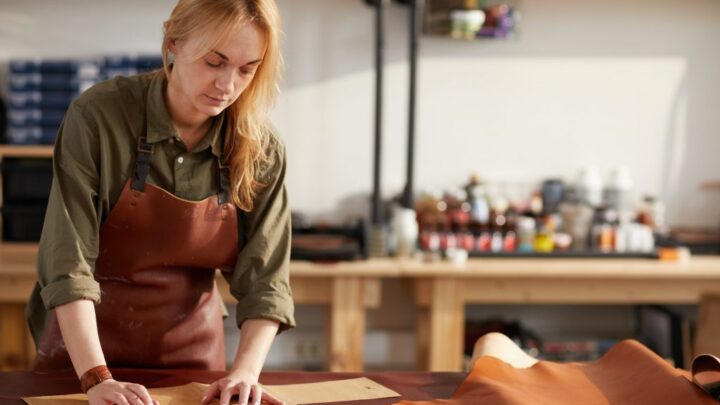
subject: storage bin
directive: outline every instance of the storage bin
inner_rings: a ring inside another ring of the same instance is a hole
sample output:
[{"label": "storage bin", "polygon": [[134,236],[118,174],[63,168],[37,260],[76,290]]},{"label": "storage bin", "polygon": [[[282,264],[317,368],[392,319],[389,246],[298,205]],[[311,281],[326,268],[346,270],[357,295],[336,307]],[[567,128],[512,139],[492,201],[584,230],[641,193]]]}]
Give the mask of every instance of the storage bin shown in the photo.
[{"label": "storage bin", "polygon": [[71,74],[48,74],[32,73],[30,74],[14,74],[10,76],[10,91],[15,92],[46,91],[75,92],[81,92],[88,88],[100,80],[100,77],[86,78],[79,78]]},{"label": "storage bin", "polygon": [[29,109],[55,109],[66,110],[69,106],[71,102],[76,96],[76,92],[50,92],[32,91],[22,92],[18,91],[9,93],[10,107],[18,110]]},{"label": "storage bin", "polygon": [[89,58],[85,59],[68,59],[46,60],[39,59],[17,60],[10,61],[10,74],[28,74],[33,73],[54,74],[58,73],[63,74],[73,74],[81,77],[98,76],[103,66],[104,62],[102,58]]},{"label": "storage bin", "polygon": [[3,242],[38,242],[40,239],[47,205],[47,201],[42,203],[24,204],[19,205],[6,203],[2,208],[2,216],[3,220],[2,227]]},{"label": "storage bin", "polygon": [[11,204],[44,201],[48,199],[52,182],[52,163],[51,159],[43,158],[4,158],[1,165],[3,197],[5,204]]},{"label": "storage bin", "polygon": [[8,114],[10,126],[16,127],[49,126],[59,128],[66,112],[66,109],[15,109],[11,108]]}]

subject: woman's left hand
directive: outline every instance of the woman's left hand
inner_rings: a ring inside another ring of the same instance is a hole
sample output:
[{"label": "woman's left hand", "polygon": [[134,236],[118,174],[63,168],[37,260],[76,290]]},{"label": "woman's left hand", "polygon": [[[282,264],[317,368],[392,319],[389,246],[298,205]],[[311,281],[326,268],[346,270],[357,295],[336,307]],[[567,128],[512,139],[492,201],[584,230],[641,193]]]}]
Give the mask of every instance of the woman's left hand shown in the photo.
[{"label": "woman's left hand", "polygon": [[216,381],[209,387],[202,399],[202,404],[209,404],[215,397],[220,396],[220,400],[219,405],[229,405],[231,399],[234,395],[238,395],[238,405],[248,405],[251,397],[252,399],[251,405],[259,405],[263,402],[274,405],[283,405],[284,402],[276,398],[269,393],[264,391],[257,377],[241,372],[231,372],[226,377]]}]

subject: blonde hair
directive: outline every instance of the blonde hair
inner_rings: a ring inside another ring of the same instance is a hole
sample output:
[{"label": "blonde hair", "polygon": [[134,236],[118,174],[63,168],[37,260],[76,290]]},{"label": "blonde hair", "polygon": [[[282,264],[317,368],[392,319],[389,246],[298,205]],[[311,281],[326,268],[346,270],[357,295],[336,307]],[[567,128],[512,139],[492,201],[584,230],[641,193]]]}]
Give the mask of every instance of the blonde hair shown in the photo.
[{"label": "blonde hair", "polygon": [[165,75],[170,78],[169,44],[174,40],[183,40],[195,34],[204,35],[205,41],[202,48],[209,52],[234,29],[248,23],[255,24],[263,32],[266,45],[265,53],[252,81],[235,102],[226,109],[223,160],[230,167],[231,197],[236,206],[245,211],[252,211],[253,201],[259,189],[265,186],[259,179],[269,160],[267,149],[275,140],[267,115],[279,92],[279,81],[283,71],[283,62],[280,50],[280,16],[274,0],[179,0],[165,24],[162,52]]}]

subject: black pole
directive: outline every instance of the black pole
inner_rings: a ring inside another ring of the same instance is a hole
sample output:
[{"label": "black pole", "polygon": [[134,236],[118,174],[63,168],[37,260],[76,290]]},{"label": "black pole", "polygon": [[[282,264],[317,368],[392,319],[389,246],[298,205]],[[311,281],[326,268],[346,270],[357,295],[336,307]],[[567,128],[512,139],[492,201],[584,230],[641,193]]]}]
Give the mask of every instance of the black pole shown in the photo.
[{"label": "black pole", "polygon": [[383,11],[385,0],[375,0],[375,35],[376,39],[375,46],[376,93],[375,98],[375,123],[374,156],[372,208],[372,223],[375,225],[381,225],[383,221],[381,195],[380,187],[381,181],[382,135],[382,100],[383,82],[384,50]]},{"label": "black pole", "polygon": [[409,34],[410,44],[409,61],[410,65],[409,104],[407,156],[407,174],[406,183],[403,195],[403,207],[412,209],[414,204],[413,200],[414,166],[416,101],[417,63],[418,43],[420,24],[419,20],[421,16],[419,4],[421,0],[410,0],[410,5],[409,22],[410,30]]}]

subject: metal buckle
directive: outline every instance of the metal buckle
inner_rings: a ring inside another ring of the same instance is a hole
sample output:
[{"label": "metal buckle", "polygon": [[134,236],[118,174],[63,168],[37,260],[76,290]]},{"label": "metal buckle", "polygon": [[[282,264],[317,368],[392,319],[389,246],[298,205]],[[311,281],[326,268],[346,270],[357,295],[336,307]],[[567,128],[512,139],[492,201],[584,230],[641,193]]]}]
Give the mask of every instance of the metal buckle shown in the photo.
[{"label": "metal buckle", "polygon": [[151,154],[153,149],[151,144],[148,143],[141,140],[138,143],[137,151]]}]

